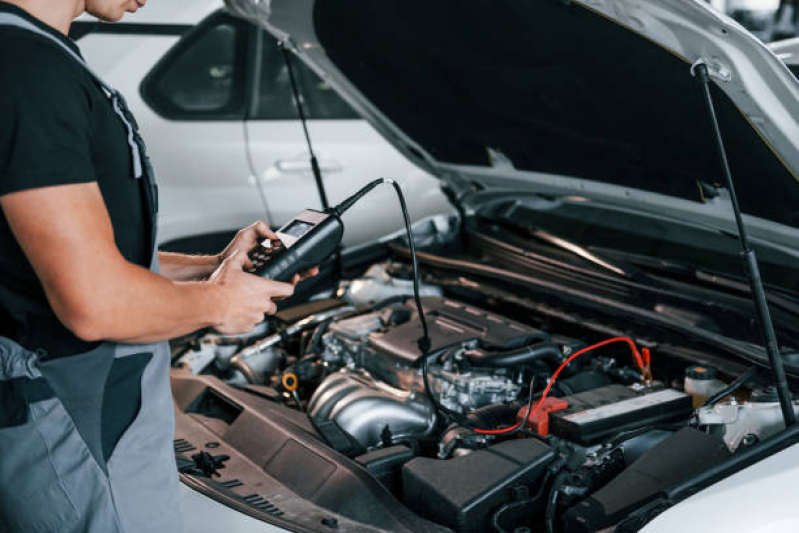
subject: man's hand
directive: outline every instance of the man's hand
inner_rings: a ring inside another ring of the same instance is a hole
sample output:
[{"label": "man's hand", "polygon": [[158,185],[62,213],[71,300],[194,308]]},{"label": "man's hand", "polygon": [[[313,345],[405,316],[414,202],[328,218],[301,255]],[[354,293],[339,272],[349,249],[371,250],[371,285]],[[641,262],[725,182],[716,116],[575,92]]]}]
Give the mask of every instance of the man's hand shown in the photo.
[{"label": "man's hand", "polygon": [[277,237],[264,221],[258,221],[245,228],[241,229],[229,244],[219,255],[219,262],[221,263],[239,251],[243,256],[243,268],[248,269],[252,267],[252,263],[247,254],[260,242],[267,238],[276,239]]},{"label": "man's hand", "polygon": [[[228,245],[219,255],[219,261],[223,262],[237,253],[243,254],[242,265],[245,270],[249,269],[253,266],[248,254],[257,244],[266,239],[277,239],[277,235],[263,221],[259,221],[239,231],[234,238]],[[319,274],[319,267],[315,267],[297,274],[295,274],[290,282],[293,286],[302,280]]]},{"label": "man's hand", "polygon": [[280,282],[255,276],[244,272],[245,264],[249,261],[245,253],[235,249],[211,276],[208,281],[217,286],[220,298],[219,303],[221,314],[221,320],[214,328],[222,334],[238,334],[247,332],[264,320],[264,314],[274,314],[276,310],[275,300],[283,299],[293,294],[294,284]]},{"label": "man's hand", "polygon": [[160,274],[174,281],[183,281],[202,280],[207,278],[219,267],[222,262],[237,252],[243,253],[245,269],[249,269],[252,265],[247,254],[252,249],[261,241],[266,238],[275,238],[274,234],[263,221],[259,221],[239,231],[234,238],[221,253],[214,255],[190,255],[166,252],[159,252],[160,264]]}]

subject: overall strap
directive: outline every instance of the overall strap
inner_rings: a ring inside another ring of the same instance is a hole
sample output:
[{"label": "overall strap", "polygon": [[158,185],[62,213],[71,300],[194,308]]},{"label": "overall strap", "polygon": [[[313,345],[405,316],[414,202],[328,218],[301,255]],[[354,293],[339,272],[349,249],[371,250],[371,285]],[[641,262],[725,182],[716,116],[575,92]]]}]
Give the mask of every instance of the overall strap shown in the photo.
[{"label": "overall strap", "polygon": [[80,65],[102,88],[111,101],[114,110],[125,126],[127,131],[127,140],[132,155],[133,165],[133,174],[135,178],[141,178],[143,174],[141,151],[137,142],[135,124],[132,120],[132,116],[129,118],[124,111],[127,107],[121,94],[109,85],[76,53],[68,46],[54,36],[21,17],[10,13],[0,13],[0,26],[10,26],[29,31],[47,39],[63,50],[70,57]]}]

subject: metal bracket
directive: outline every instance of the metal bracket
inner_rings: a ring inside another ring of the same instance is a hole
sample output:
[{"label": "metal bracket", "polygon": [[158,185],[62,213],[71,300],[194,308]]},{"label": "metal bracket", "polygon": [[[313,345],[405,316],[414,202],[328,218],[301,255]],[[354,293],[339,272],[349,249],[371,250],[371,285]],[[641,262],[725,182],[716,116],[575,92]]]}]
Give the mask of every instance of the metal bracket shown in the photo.
[{"label": "metal bracket", "polygon": [[695,71],[698,66],[704,64],[707,68],[709,76],[718,81],[726,83],[732,81],[732,73],[730,69],[717,60],[708,61],[703,58],[700,58],[692,64],[690,69],[691,75],[695,77],[696,75]]}]

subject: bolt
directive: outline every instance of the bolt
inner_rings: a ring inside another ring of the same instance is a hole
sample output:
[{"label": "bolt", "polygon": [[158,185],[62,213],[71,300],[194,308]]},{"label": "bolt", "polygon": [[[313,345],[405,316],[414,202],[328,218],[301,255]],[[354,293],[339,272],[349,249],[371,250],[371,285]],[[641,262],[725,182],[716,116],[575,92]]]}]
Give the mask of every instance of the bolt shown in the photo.
[{"label": "bolt", "polygon": [[332,528],[337,528],[338,526],[338,522],[336,518],[330,517],[325,517],[327,518],[323,518],[321,522],[324,526]]},{"label": "bolt", "polygon": [[742,440],[741,445],[746,447],[754,445],[758,440],[757,436],[753,434],[748,434],[744,436]]}]

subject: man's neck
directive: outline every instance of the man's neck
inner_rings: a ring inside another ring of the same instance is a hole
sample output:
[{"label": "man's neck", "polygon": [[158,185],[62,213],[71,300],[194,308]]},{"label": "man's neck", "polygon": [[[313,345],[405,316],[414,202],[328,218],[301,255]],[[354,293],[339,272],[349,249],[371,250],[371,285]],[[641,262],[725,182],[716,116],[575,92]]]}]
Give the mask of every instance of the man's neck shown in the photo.
[{"label": "man's neck", "polygon": [[3,0],[9,3],[17,6],[42,22],[52,27],[67,36],[72,22],[76,17],[82,13],[85,5],[84,0]]}]

